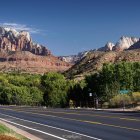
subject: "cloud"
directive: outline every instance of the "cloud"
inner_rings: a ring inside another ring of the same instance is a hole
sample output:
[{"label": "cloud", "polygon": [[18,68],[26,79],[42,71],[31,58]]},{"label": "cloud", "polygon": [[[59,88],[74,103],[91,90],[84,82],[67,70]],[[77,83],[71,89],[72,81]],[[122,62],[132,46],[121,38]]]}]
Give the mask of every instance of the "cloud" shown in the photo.
[{"label": "cloud", "polygon": [[32,34],[39,34],[40,32],[40,30],[32,27],[30,26],[28,26],[24,24],[10,23],[5,23],[7,22],[4,23],[0,23],[0,26],[10,28],[12,28],[18,31],[24,31],[22,30],[30,32]]}]

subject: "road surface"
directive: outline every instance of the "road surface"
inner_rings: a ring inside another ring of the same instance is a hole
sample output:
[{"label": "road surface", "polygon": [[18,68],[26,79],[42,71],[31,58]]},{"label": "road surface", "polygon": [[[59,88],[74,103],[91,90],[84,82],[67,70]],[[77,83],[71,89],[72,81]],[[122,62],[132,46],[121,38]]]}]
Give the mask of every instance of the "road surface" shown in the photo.
[{"label": "road surface", "polygon": [[30,107],[8,106],[0,106],[0,119],[1,119],[6,122],[26,131],[44,140],[99,140],[140,140],[140,113],[136,112],[117,112],[101,111],[87,110],[55,109],[49,109],[41,107]]}]

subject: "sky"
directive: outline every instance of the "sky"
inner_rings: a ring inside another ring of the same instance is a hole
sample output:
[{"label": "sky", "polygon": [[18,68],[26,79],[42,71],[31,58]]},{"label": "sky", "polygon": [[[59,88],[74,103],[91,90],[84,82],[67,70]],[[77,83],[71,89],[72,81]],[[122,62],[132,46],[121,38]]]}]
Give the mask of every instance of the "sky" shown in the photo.
[{"label": "sky", "polygon": [[26,30],[30,32],[34,42],[42,44],[46,46],[51,50],[53,54],[57,56],[77,54],[79,52],[99,48],[104,46],[107,42],[111,42],[116,43],[121,36],[140,37],[140,0],[21,0],[6,0],[0,2],[0,26],[8,26],[16,28],[18,30]]}]

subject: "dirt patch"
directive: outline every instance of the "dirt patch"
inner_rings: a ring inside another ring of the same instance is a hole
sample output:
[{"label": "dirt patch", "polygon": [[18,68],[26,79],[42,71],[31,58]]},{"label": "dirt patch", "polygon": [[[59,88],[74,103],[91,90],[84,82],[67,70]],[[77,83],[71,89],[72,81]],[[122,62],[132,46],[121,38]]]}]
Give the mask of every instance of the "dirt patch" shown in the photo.
[{"label": "dirt patch", "polygon": [[18,139],[10,136],[4,135],[0,135],[0,140],[20,140]]}]

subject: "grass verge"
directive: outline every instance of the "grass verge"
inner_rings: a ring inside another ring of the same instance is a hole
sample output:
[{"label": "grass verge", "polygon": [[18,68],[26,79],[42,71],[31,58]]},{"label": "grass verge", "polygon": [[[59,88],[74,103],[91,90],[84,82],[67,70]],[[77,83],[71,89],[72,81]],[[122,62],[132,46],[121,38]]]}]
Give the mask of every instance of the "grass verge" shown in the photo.
[{"label": "grass verge", "polygon": [[30,140],[26,138],[21,135],[17,134],[16,132],[2,124],[0,124],[0,140]]}]

